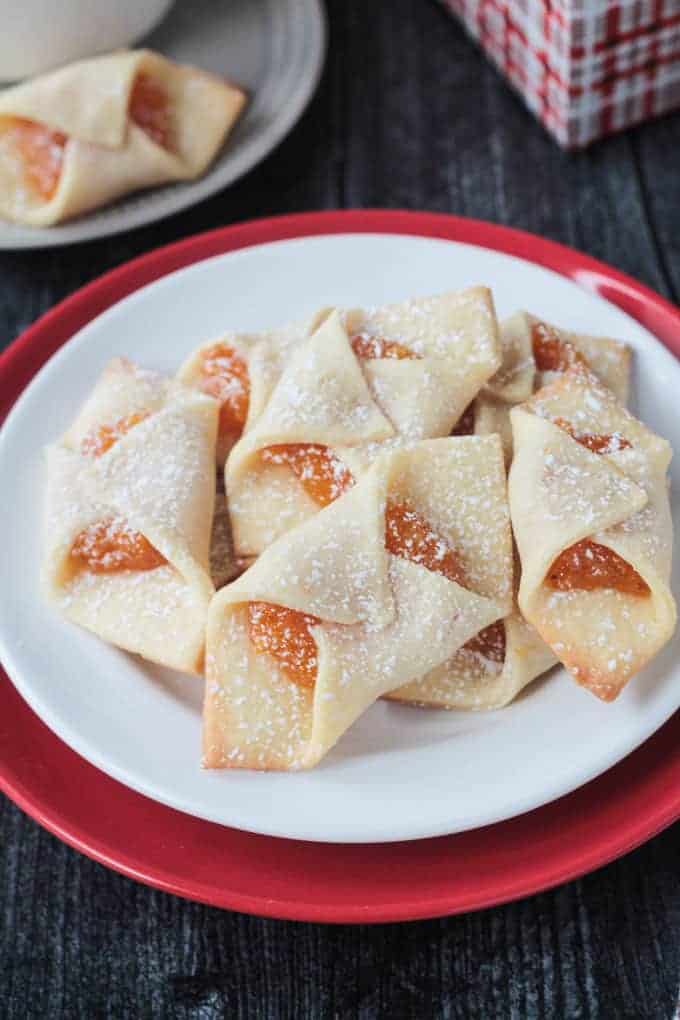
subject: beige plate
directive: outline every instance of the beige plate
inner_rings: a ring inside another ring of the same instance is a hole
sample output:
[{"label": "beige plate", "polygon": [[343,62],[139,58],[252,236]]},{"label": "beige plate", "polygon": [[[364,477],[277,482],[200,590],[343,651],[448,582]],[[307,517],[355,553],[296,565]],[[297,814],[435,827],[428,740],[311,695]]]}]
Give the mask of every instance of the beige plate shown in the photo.
[{"label": "beige plate", "polygon": [[324,63],[326,28],[320,0],[178,0],[158,29],[140,43],[173,58],[224,75],[246,89],[251,99],[245,113],[214,165],[197,181],[165,186],[127,196],[108,207],[62,225],[44,229],[14,225],[0,220],[0,249],[41,248],[84,241],[118,233],[158,220],[188,207],[230,185],[269,154],[298,120],[315,90]]}]

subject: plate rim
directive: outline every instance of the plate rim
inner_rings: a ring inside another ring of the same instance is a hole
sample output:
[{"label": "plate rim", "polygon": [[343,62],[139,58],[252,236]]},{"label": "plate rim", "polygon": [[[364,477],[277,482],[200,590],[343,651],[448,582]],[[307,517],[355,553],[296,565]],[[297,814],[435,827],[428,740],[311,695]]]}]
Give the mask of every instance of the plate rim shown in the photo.
[{"label": "plate rim", "polygon": [[[168,192],[167,199],[159,209],[148,203],[139,206],[130,223],[123,217],[107,222],[98,229],[88,226],[89,215],[49,228],[33,228],[0,220],[0,251],[34,251],[91,242],[141,228],[181,213],[225,190],[245,176],[278,148],[303,115],[317,91],[325,65],[328,48],[328,18],[322,0],[291,0],[290,21],[295,24],[302,18],[308,19],[308,28],[311,32],[313,44],[309,62],[305,72],[296,82],[287,106],[283,107],[270,126],[270,134],[266,136],[259,134],[253,141],[241,166],[225,180],[213,178],[211,166],[202,177],[190,182],[174,182],[181,187]],[[2,226],[18,227],[18,238],[3,238]],[[73,228],[80,225],[84,231],[75,230],[63,236],[59,227]],[[293,8],[302,3],[306,8],[301,14]],[[127,196],[123,196],[110,204],[112,209]],[[30,236],[35,229],[35,237]]]},{"label": "plate rim", "polygon": [[[296,237],[338,233],[385,233],[417,235],[455,240],[512,254],[561,273],[612,301],[643,324],[675,353],[680,353],[680,314],[669,302],[630,277],[566,246],[511,228],[444,214],[389,210],[352,210],[295,214],[252,221],[218,229],[186,239],[134,259],[100,277],[54,307],[30,327],[0,355],[0,417],[4,416],[27,383],[56,349],[105,308],[155,279],[211,256],[261,243]],[[428,901],[394,903],[370,910],[295,902],[274,902],[271,897],[241,899],[233,889],[224,896],[216,886],[207,891],[201,886],[126,862],[125,847],[93,847],[86,831],[51,814],[35,789],[24,789],[17,777],[12,778],[0,746],[0,786],[26,811],[54,833],[88,855],[149,884],[196,899],[271,916],[315,920],[393,920],[431,916],[487,906],[546,888],[597,867],[644,841],[680,815],[680,793],[668,795],[657,811],[647,808],[646,821],[619,834],[568,863],[549,877],[539,868],[510,890],[502,882],[474,896],[446,898],[438,905]],[[536,815],[593,787],[634,760],[670,728],[680,729],[680,712],[639,749],[608,772],[559,801],[490,827],[495,832]],[[278,845],[317,846],[320,855],[341,852],[349,844],[299,844],[295,841],[244,833],[195,818],[194,823],[257,840],[275,840]],[[117,785],[129,795],[185,820],[191,818],[121,786],[62,744],[94,777]],[[417,842],[423,844],[462,840],[468,833]],[[378,848],[415,845],[406,843],[371,845],[372,853]],[[62,742],[48,730],[53,741]]]}]

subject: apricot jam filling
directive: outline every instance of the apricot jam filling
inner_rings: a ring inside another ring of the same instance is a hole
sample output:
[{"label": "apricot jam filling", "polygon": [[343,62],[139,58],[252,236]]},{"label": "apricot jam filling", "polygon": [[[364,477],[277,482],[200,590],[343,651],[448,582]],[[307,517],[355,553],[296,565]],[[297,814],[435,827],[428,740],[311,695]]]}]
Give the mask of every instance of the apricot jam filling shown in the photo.
[{"label": "apricot jam filling", "polygon": [[506,634],[504,621],[500,620],[482,630],[464,646],[465,649],[478,654],[491,661],[500,664],[504,663],[506,651]]},{"label": "apricot jam filling", "polygon": [[126,570],[133,571],[148,571],[167,563],[165,557],[140,533],[129,528],[124,521],[112,517],[97,522],[89,526],[77,535],[71,548],[70,557],[72,567],[76,570],[86,569],[95,574],[115,573]]},{"label": "apricot jam filling", "polygon": [[585,362],[582,356],[569,342],[562,339],[555,329],[542,322],[533,322],[531,329],[531,335],[533,354],[537,371],[553,371],[560,372],[565,371],[573,364],[577,362]]},{"label": "apricot jam filling", "polygon": [[400,502],[388,504],[385,515],[385,547],[392,554],[419,564],[427,569],[440,574],[462,586],[466,584],[464,569],[460,557],[444,538],[435,532],[424,517],[416,512],[407,503]]},{"label": "apricot jam filling", "polygon": [[[386,548],[393,554],[420,564],[430,570],[439,573],[464,587],[469,587],[461,559],[446,541],[433,530],[425,519],[403,503],[388,504],[386,515]],[[465,648],[478,653],[495,662],[503,663],[505,656],[505,626],[501,620],[483,630],[466,644]]]},{"label": "apricot jam filling", "polygon": [[466,436],[474,434],[474,402],[471,402],[467,407],[451,432],[451,436]]},{"label": "apricot jam filling", "polygon": [[351,472],[329,448],[323,445],[309,443],[278,444],[264,449],[260,452],[261,460],[267,463],[285,465],[291,469],[311,499],[323,507],[332,502],[355,483]]},{"label": "apricot jam filling", "polygon": [[130,97],[128,110],[129,116],[158,146],[169,150],[171,146],[171,119],[167,94],[159,84],[146,74],[140,72],[135,79]]},{"label": "apricot jam filling", "polygon": [[15,152],[21,162],[25,185],[35,198],[47,203],[53,197],[57,189],[62,168],[65,147],[68,139],[65,134],[50,129],[42,124],[22,118],[14,117],[3,121],[0,131],[5,143]]},{"label": "apricot jam filling", "polygon": [[650,588],[644,580],[629,563],[609,548],[591,540],[585,539],[568,548],[554,561],[546,578],[548,586],[558,591],[614,589],[628,595],[645,596],[650,595]]},{"label": "apricot jam filling", "polygon": [[232,347],[223,343],[219,343],[207,349],[202,353],[200,371],[201,376],[199,386],[201,391],[217,399],[220,403],[219,422],[219,436],[231,435],[238,439],[242,432],[247,418],[249,404],[250,388],[249,374],[246,362]]},{"label": "apricot jam filling", "polygon": [[362,334],[353,335],[350,341],[353,351],[357,357],[367,360],[372,359],[396,359],[400,360],[417,359],[418,355],[405,346],[395,341],[391,341],[381,337]]},{"label": "apricot jam filling", "polygon": [[125,416],[112,425],[103,425],[87,434],[81,442],[81,451],[84,455],[98,457],[106,452],[124,435],[131,429],[149,416],[149,411],[138,411]]},{"label": "apricot jam filling", "polygon": [[248,603],[248,628],[250,641],[258,652],[268,654],[276,660],[288,679],[299,686],[308,688],[314,686],[317,673],[317,648],[310,629],[321,622],[317,617],[274,604],[259,601]]},{"label": "apricot jam filling", "polygon": [[558,416],[553,423],[565,431],[581,445],[598,454],[616,452],[633,446],[626,438],[619,434],[607,434],[585,433],[578,432],[571,423]]}]

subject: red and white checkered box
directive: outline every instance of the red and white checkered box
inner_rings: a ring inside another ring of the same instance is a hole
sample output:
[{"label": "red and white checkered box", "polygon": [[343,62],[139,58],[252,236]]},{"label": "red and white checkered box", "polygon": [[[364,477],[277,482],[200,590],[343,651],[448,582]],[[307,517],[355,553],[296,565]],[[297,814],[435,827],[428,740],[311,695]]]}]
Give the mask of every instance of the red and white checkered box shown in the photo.
[{"label": "red and white checkered box", "polygon": [[680,106],[680,0],[443,0],[444,5],[457,15],[546,127],[564,148],[580,148],[601,137]]}]

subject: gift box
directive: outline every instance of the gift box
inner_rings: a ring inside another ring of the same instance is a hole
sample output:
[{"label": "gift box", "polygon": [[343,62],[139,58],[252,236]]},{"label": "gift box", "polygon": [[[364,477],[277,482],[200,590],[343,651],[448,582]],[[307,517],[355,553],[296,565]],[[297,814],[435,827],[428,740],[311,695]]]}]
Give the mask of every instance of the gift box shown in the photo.
[{"label": "gift box", "polygon": [[599,138],[680,106],[680,0],[441,0],[447,8],[461,18],[465,26],[552,135],[564,148],[581,148]]}]

